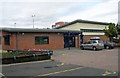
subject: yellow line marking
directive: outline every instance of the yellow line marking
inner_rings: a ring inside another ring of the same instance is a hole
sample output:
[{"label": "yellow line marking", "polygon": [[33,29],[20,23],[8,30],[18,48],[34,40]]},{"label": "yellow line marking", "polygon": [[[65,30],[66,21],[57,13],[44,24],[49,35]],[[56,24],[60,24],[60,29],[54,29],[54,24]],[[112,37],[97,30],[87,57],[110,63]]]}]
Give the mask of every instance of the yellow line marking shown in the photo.
[{"label": "yellow line marking", "polygon": [[47,62],[52,60],[45,60],[43,61],[35,61],[27,62],[17,63],[4,65],[0,65],[1,66],[7,66],[20,65],[27,64],[38,63]]},{"label": "yellow line marking", "polygon": [[40,76],[47,76],[57,74],[61,73],[68,72],[76,70],[83,68],[86,68],[84,67],[79,67],[77,68],[66,70],[55,72],[45,74],[41,75],[37,75]]},{"label": "yellow line marking", "polygon": [[107,76],[112,74],[116,74],[116,72],[113,72],[105,71],[104,75],[103,73],[102,76]]}]

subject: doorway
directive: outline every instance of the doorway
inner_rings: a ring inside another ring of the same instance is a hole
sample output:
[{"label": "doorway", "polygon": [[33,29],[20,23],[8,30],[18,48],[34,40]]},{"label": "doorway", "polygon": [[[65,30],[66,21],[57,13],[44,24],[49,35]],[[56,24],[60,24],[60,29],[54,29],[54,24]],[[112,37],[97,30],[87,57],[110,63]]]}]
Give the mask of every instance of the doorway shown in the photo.
[{"label": "doorway", "polygon": [[71,46],[69,47],[75,47],[75,36],[71,36],[69,37],[65,35],[64,36],[64,48]]}]

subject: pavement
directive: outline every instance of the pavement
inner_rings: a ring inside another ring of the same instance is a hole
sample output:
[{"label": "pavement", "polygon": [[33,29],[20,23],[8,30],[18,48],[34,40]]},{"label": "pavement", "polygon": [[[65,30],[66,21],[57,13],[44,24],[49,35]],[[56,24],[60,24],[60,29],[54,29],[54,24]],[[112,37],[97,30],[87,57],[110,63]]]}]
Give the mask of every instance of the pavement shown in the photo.
[{"label": "pavement", "polygon": [[68,64],[80,65],[81,66],[89,67],[101,69],[112,71],[117,71],[118,73],[118,48],[112,49],[105,49],[97,51],[87,50],[81,50],[77,48],[78,49],[74,48],[71,48],[71,50],[68,50],[67,48],[65,49],[55,50],[54,53],[55,54],[52,58],[52,59]]}]

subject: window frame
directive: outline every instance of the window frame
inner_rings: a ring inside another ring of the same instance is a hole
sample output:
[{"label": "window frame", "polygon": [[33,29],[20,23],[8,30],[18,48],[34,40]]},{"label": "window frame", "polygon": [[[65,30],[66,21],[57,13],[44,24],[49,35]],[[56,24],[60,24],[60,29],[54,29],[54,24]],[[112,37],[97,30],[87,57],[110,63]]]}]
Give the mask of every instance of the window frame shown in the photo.
[{"label": "window frame", "polygon": [[4,44],[6,45],[10,45],[10,35],[5,35],[4,38]]},{"label": "window frame", "polygon": [[49,36],[35,36],[35,45],[40,45],[49,44]]}]

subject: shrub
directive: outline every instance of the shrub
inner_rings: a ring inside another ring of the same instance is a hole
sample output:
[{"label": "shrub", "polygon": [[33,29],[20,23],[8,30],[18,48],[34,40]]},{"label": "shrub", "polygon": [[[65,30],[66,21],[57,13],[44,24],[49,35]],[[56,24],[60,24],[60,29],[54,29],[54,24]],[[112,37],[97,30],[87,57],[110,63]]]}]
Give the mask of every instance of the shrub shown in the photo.
[{"label": "shrub", "polygon": [[112,41],[116,43],[120,43],[120,39],[113,39]]}]

